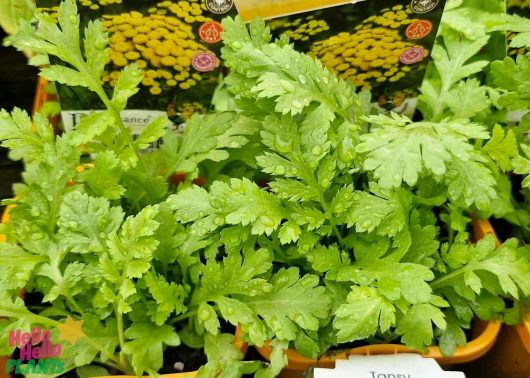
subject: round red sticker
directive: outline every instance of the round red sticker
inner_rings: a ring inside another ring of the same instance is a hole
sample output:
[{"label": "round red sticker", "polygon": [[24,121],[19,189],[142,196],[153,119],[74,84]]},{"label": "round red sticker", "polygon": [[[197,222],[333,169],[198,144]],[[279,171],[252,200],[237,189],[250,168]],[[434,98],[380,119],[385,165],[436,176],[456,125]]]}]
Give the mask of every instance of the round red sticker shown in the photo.
[{"label": "round red sticker", "polygon": [[199,29],[199,35],[202,40],[208,43],[212,44],[217,43],[221,41],[221,34],[223,30],[222,25],[218,22],[214,21],[210,21],[203,24]]},{"label": "round red sticker", "polygon": [[199,52],[193,57],[192,62],[192,66],[198,71],[202,72],[206,72],[213,71],[216,66],[217,60],[216,56],[212,53],[208,52]]},{"label": "round red sticker", "polygon": [[433,28],[432,23],[427,20],[419,20],[410,24],[407,28],[405,33],[407,38],[415,40],[423,38],[430,34]]},{"label": "round red sticker", "polygon": [[402,53],[400,57],[400,61],[404,64],[414,64],[420,61],[424,58],[426,53],[424,49],[420,47],[411,47],[406,50]]}]

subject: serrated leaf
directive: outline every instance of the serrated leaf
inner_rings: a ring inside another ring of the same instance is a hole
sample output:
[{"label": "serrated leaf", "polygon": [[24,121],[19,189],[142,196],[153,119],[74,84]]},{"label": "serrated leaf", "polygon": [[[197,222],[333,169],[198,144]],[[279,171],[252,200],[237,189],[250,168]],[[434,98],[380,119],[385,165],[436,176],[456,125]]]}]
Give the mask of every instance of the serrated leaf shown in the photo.
[{"label": "serrated leaf", "polygon": [[425,351],[428,346],[430,346],[433,340],[433,323],[439,328],[443,330],[446,328],[446,323],[443,312],[442,312],[436,307],[430,304],[417,304],[410,309],[400,321],[396,330],[396,333],[402,335],[401,340],[407,347],[416,350]]},{"label": "serrated leaf", "polygon": [[503,171],[508,171],[511,167],[510,160],[517,156],[517,143],[515,135],[512,130],[507,130],[506,134],[500,125],[495,125],[493,130],[491,139],[484,145],[484,150],[490,158],[494,160]]},{"label": "serrated leaf", "polygon": [[333,326],[337,331],[337,342],[347,342],[364,339],[374,335],[377,331],[385,332],[394,325],[396,320],[395,313],[395,308],[389,300],[379,294],[375,288],[359,286],[355,286],[348,295],[347,303],[341,305],[336,311]]}]

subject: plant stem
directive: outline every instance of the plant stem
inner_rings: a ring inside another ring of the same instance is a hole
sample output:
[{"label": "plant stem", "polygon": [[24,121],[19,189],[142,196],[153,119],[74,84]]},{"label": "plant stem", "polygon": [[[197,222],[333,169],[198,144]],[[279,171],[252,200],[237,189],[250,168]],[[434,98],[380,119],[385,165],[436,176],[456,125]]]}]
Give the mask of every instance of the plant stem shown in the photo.
[{"label": "plant stem", "polygon": [[331,226],[332,226],[333,232],[334,234],[337,238],[341,247],[344,247],[344,243],[341,235],[331,213],[330,212],[329,207],[325,200],[322,192],[318,193],[320,194],[319,202],[327,216]]},{"label": "plant stem", "polygon": [[190,311],[186,313],[180,315],[174,318],[169,321],[169,324],[173,324],[172,325],[180,321],[191,317],[197,314],[197,310],[193,310],[195,311]]},{"label": "plant stem", "polygon": [[84,312],[83,311],[77,302],[70,293],[66,297],[68,302],[76,312],[78,312],[81,316]]},{"label": "plant stem", "polygon": [[472,271],[480,269],[482,265],[479,263],[475,264],[470,264],[465,266],[439,278],[433,281],[430,285],[433,290],[438,289],[447,285],[454,278],[468,271]]},{"label": "plant stem", "polygon": [[117,321],[117,327],[119,340],[120,350],[120,364],[125,365],[127,364],[123,350],[124,350],[125,340],[124,335],[123,318],[123,314],[119,311],[118,310],[116,306],[114,306],[114,311]]}]

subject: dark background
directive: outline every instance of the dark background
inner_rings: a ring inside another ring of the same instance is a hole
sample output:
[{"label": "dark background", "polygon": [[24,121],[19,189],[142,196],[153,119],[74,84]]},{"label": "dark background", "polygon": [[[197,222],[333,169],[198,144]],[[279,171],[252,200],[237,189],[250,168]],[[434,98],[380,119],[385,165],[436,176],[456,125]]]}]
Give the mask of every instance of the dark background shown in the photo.
[{"label": "dark background", "polygon": [[[28,65],[26,56],[13,48],[0,46],[0,108],[10,111],[15,107],[23,108],[30,113],[32,107],[37,78],[37,69]],[[6,149],[0,147],[0,199],[10,198],[12,195],[12,184],[20,181],[21,164],[8,159]],[[0,42],[7,36],[0,30]],[[0,206],[0,211],[4,209]]]}]

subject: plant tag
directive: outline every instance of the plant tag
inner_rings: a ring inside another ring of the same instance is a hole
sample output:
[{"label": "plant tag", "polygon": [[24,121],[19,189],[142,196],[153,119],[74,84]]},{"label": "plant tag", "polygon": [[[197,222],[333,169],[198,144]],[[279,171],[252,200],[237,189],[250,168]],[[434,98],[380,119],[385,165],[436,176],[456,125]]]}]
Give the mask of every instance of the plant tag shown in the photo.
[{"label": "plant tag", "polygon": [[[274,39],[283,35],[289,37],[296,49],[318,59],[339,77],[353,84],[358,88],[371,91],[373,101],[381,112],[395,111],[411,115],[429,60],[446,0],[269,0],[173,0],[159,1],[84,0],[77,2],[83,28],[90,20],[101,19],[104,30],[109,34],[108,58],[101,79],[104,91],[110,96],[117,84],[122,67],[134,62],[140,69],[143,77],[137,94],[127,101],[127,111],[153,111],[167,113],[174,125],[183,125],[195,113],[204,113],[214,105],[212,98],[221,76],[226,73],[221,53],[223,28],[222,19],[239,15],[247,21],[257,16],[265,18]],[[81,87],[70,87],[57,83],[57,90],[62,110],[76,114],[81,110],[103,109],[103,103],[93,92]],[[60,0],[36,0],[38,8],[56,18]],[[68,119],[68,113],[62,113],[66,128],[72,127],[75,120]],[[145,126],[140,117],[131,126],[141,131]],[[64,64],[55,59],[53,64]]]},{"label": "plant tag", "polygon": [[314,378],[421,378],[427,377],[432,378],[456,378],[458,377],[465,378],[464,374],[460,372],[444,371],[434,359],[424,358],[416,354],[397,354],[393,355],[363,356],[350,356],[348,360],[337,360],[335,369],[329,369],[315,368],[314,374]]}]

